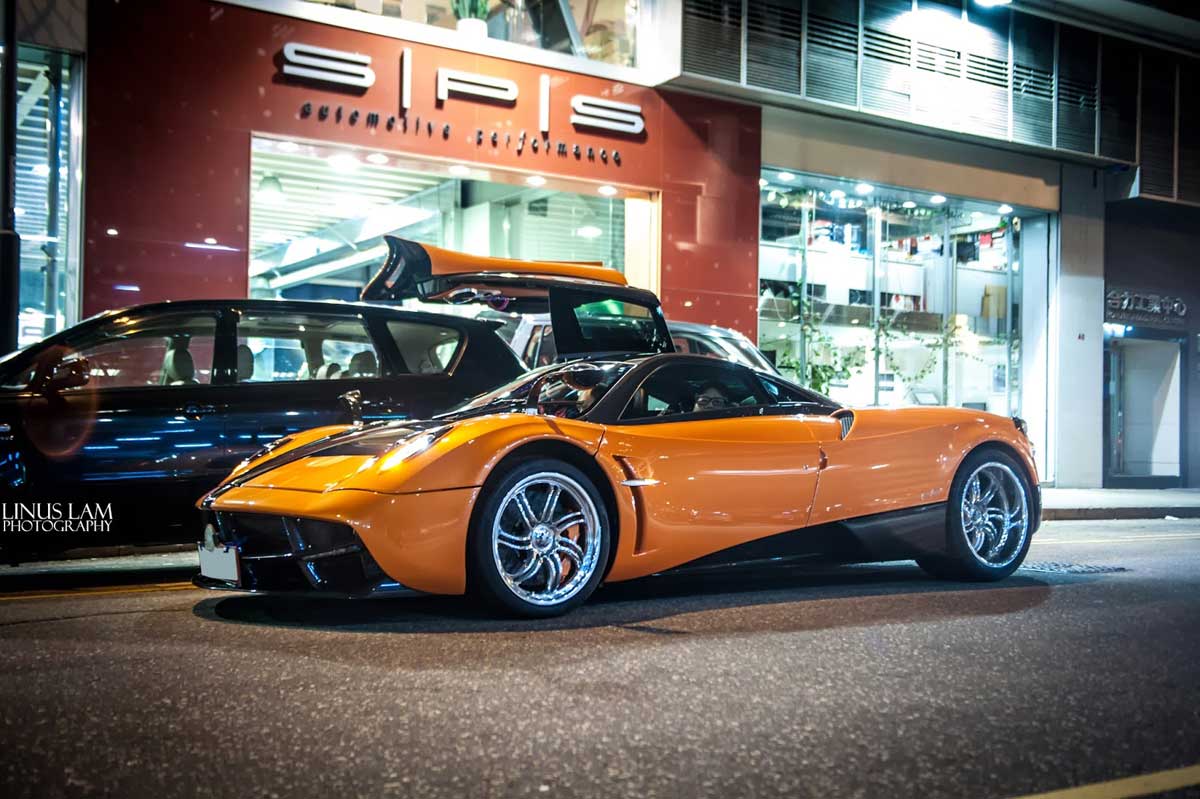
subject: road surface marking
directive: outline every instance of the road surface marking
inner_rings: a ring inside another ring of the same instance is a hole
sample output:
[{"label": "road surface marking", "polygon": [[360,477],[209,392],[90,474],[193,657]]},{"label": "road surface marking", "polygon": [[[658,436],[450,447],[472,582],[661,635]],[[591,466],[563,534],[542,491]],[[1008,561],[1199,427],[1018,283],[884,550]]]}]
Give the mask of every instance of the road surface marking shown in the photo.
[{"label": "road surface marking", "polygon": [[0,601],[28,600],[58,598],[72,598],[84,596],[107,595],[134,593],[149,593],[161,591],[174,591],[192,589],[196,588],[191,582],[176,582],[174,583],[148,584],[133,586],[120,586],[81,588],[67,591],[29,591],[0,594]]},{"label": "road surface marking", "polygon": [[1192,766],[1053,791],[1023,796],[1017,799],[1125,799],[1131,797],[1138,797],[1192,786],[1200,785],[1200,765]]},{"label": "road surface marking", "polygon": [[1055,539],[1051,538],[1042,538],[1035,535],[1033,543],[1059,544],[1112,543],[1150,541],[1189,540],[1200,539],[1200,533],[1180,533],[1178,534],[1153,534],[1084,539],[1066,538]]}]

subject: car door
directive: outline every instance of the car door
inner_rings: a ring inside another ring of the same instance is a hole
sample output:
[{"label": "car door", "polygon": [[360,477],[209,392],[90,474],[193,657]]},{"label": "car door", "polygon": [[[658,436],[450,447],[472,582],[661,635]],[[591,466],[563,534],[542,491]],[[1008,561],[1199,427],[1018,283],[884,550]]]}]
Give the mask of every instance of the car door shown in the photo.
[{"label": "car door", "polygon": [[300,430],[351,421],[351,411],[340,398],[350,391],[360,391],[363,420],[426,417],[466,398],[449,377],[466,339],[453,323],[437,324],[338,310],[298,310],[284,306],[279,308],[246,308],[237,315],[236,344],[236,401],[230,399],[226,430],[229,450],[238,462],[273,441]]},{"label": "car door", "polygon": [[[183,311],[128,313],[87,329],[45,352],[20,399],[17,423],[11,432],[25,464],[24,495],[45,502],[111,504],[112,524],[107,540],[138,541],[178,538],[177,528],[189,521],[193,501],[232,467],[223,449],[223,428],[213,381],[219,313]],[[73,363],[87,365],[77,385],[53,386],[53,378]]]},{"label": "car door", "polygon": [[[806,527],[817,483],[821,455],[814,436],[802,415],[779,413],[756,373],[741,366],[691,358],[659,367],[645,378],[616,422],[607,426],[600,455],[615,460],[626,477],[622,483],[633,491],[639,519],[635,556],[638,574],[654,573],[743,543]],[[725,396],[722,404],[705,404],[701,398],[719,391]]]}]

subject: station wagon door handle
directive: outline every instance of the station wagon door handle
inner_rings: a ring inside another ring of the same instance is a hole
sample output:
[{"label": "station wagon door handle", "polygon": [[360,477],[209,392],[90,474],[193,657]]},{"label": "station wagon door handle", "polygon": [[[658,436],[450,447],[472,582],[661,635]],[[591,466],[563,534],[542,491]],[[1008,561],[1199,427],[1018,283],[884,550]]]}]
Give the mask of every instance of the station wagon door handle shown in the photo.
[{"label": "station wagon door handle", "polygon": [[198,419],[203,416],[210,415],[217,412],[216,406],[211,404],[190,403],[177,410],[178,413],[192,419]]}]

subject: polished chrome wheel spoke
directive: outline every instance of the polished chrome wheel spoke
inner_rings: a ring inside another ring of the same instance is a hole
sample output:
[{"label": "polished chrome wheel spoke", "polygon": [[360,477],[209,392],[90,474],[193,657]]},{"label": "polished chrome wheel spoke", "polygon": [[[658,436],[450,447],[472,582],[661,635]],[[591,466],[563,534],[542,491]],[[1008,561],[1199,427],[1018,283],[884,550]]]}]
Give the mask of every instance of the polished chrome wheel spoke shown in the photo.
[{"label": "polished chrome wheel spoke", "polygon": [[510,590],[518,597],[533,604],[552,605],[565,601],[583,589],[599,568],[602,538],[597,507],[588,492],[572,478],[557,472],[545,472],[527,476],[510,489],[502,499],[493,522],[492,532],[493,554],[499,575]]},{"label": "polished chrome wheel spoke", "polygon": [[1021,552],[1029,531],[1029,522],[1027,501],[1022,482],[1008,466],[997,462],[989,462],[977,468],[964,487],[960,510],[962,529],[968,544],[974,555],[988,566],[999,567],[1008,565]]}]

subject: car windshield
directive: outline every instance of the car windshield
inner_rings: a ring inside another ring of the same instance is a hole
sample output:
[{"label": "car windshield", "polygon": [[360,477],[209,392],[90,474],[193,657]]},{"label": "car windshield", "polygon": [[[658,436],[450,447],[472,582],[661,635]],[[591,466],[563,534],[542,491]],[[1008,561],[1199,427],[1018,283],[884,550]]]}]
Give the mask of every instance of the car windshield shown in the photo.
[{"label": "car windshield", "polygon": [[[553,373],[542,384],[538,399],[548,413],[574,417],[583,414],[632,367],[632,363],[599,361],[595,362],[577,362],[565,368],[563,364],[553,364],[532,371],[501,387],[478,396],[451,411],[447,415],[479,412],[523,402],[533,384],[549,373]],[[586,374],[587,379],[581,381],[580,374]]]}]

